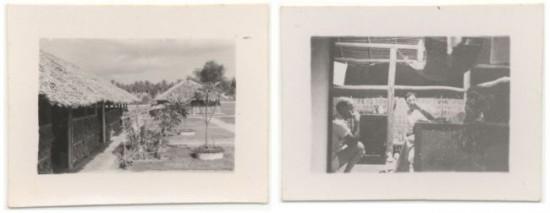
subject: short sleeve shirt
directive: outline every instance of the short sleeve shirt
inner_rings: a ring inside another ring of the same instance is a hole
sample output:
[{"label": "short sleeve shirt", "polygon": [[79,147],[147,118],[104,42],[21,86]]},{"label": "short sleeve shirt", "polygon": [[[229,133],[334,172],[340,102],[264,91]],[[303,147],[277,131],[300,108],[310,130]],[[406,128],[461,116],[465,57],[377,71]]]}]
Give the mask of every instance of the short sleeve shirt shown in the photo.
[{"label": "short sleeve shirt", "polygon": [[340,148],[343,144],[345,136],[352,135],[352,133],[346,121],[342,119],[334,119],[332,122],[332,149],[333,157],[334,157],[336,153]]},{"label": "short sleeve shirt", "polygon": [[419,121],[422,120],[427,120],[427,119],[421,112],[417,110],[413,110],[412,112],[407,112],[407,133],[412,134],[414,129],[413,129],[415,124]]}]

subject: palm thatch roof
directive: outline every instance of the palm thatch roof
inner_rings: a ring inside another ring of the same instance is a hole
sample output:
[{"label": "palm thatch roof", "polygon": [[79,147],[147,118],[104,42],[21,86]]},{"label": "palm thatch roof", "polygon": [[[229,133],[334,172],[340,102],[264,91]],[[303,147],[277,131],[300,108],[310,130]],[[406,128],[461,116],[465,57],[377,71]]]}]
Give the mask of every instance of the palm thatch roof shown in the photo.
[{"label": "palm thatch roof", "polygon": [[52,104],[68,107],[69,106],[74,107],[91,105],[103,101],[117,103],[129,103],[137,100],[137,98],[124,90],[117,87],[106,80],[99,77],[83,71],[77,66],[44,51],[40,51],[40,60],[39,64],[40,78],[40,85],[39,94],[45,95]]},{"label": "palm thatch roof", "polygon": [[177,102],[184,103],[192,101],[198,94],[201,94],[202,85],[194,81],[190,80],[186,80],[178,83],[173,86],[163,93],[159,95],[154,99],[157,101],[162,101]]}]

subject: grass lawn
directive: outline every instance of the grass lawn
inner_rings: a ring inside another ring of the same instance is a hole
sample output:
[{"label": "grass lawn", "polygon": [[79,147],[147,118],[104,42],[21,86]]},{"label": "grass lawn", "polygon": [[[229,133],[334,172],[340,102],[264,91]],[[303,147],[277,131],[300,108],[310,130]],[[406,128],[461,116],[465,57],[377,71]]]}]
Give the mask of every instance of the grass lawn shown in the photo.
[{"label": "grass lawn", "polygon": [[[195,131],[195,136],[184,136],[178,135],[168,136],[167,138],[169,141],[174,140],[185,140],[191,143],[203,143],[204,139],[205,131],[205,125],[203,120],[199,118],[188,118],[176,129],[180,130],[185,129],[191,129]],[[234,141],[234,133],[210,123],[208,130],[209,140],[216,142],[217,141]]]},{"label": "grass lawn", "polygon": [[[171,136],[164,137],[169,142],[163,145],[164,148],[161,154],[163,160],[134,161],[132,166],[127,169],[131,171],[172,170],[199,170],[232,171],[234,167],[234,132],[224,125],[222,127],[210,122],[208,129],[208,138],[209,144],[215,144],[223,147],[225,151],[223,159],[215,160],[202,160],[196,159],[193,155],[193,150],[199,146],[204,145],[205,135],[205,124],[202,117],[188,117],[177,127]],[[227,115],[234,115],[235,106],[235,102],[222,102],[222,112]],[[190,129],[194,130],[195,134],[191,136],[183,136],[178,133],[185,129]],[[216,117],[227,123],[234,123],[234,117],[229,116],[227,117]]]},{"label": "grass lawn", "polygon": [[161,155],[166,159],[155,161],[135,161],[129,169],[131,171],[138,171],[165,170],[215,170],[232,171],[234,167],[234,149],[232,145],[222,146],[225,151],[224,158],[217,160],[200,160],[193,157],[192,152],[195,147],[193,146],[178,146],[168,145],[165,152]]},{"label": "grass lawn", "polygon": [[221,107],[220,105],[221,111],[222,113],[228,115],[234,115],[235,113],[235,102],[221,102]]},{"label": "grass lawn", "polygon": [[230,124],[235,124],[235,117],[218,117],[216,118]]}]

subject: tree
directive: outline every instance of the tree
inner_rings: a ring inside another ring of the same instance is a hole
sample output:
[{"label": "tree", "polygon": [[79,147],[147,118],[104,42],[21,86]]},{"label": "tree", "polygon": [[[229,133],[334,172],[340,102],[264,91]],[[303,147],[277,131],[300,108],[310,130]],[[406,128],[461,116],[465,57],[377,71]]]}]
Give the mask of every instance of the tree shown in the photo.
[{"label": "tree", "polygon": [[210,103],[210,98],[214,95],[218,95],[222,92],[221,85],[225,78],[224,74],[225,70],[224,66],[214,61],[209,61],[200,69],[196,69],[194,72],[195,77],[197,78],[202,85],[201,92],[204,97],[204,111],[205,133],[205,146],[207,147],[209,146],[208,139],[208,129],[209,123],[213,116],[214,112],[209,114],[208,110]]},{"label": "tree", "polygon": [[199,72],[199,78],[200,82],[204,83],[208,83],[212,84],[217,83],[224,80],[225,69],[224,66],[219,64],[214,61],[208,61]]}]

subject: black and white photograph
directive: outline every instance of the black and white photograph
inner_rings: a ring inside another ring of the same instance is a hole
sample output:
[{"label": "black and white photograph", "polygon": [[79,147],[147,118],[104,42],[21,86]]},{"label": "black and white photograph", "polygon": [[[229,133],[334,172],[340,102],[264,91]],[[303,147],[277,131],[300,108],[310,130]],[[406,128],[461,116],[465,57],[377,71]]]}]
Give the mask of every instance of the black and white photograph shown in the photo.
[{"label": "black and white photograph", "polygon": [[328,123],[326,172],[331,173],[362,173],[467,172],[509,172],[509,150],[510,86],[513,81],[510,76],[510,36],[431,36],[419,37],[379,36],[373,37],[343,36],[339,37],[311,37],[312,72],[329,71],[328,80],[330,85],[328,93]]},{"label": "black and white photograph", "polygon": [[235,106],[236,102],[235,47],[233,40],[196,39],[54,39],[42,38],[40,42],[39,61],[39,88],[38,99],[39,131],[37,173],[42,174],[108,172],[187,171],[232,171],[234,167],[235,151]]},{"label": "black and white photograph", "polygon": [[252,5],[226,4],[220,5],[24,5],[11,5],[6,12],[9,17],[7,32],[7,57],[9,109],[8,130],[9,207],[71,206],[84,205],[125,205],[197,203],[264,203],[268,201],[269,88],[268,77],[269,47],[268,24],[269,10],[266,5]]}]

